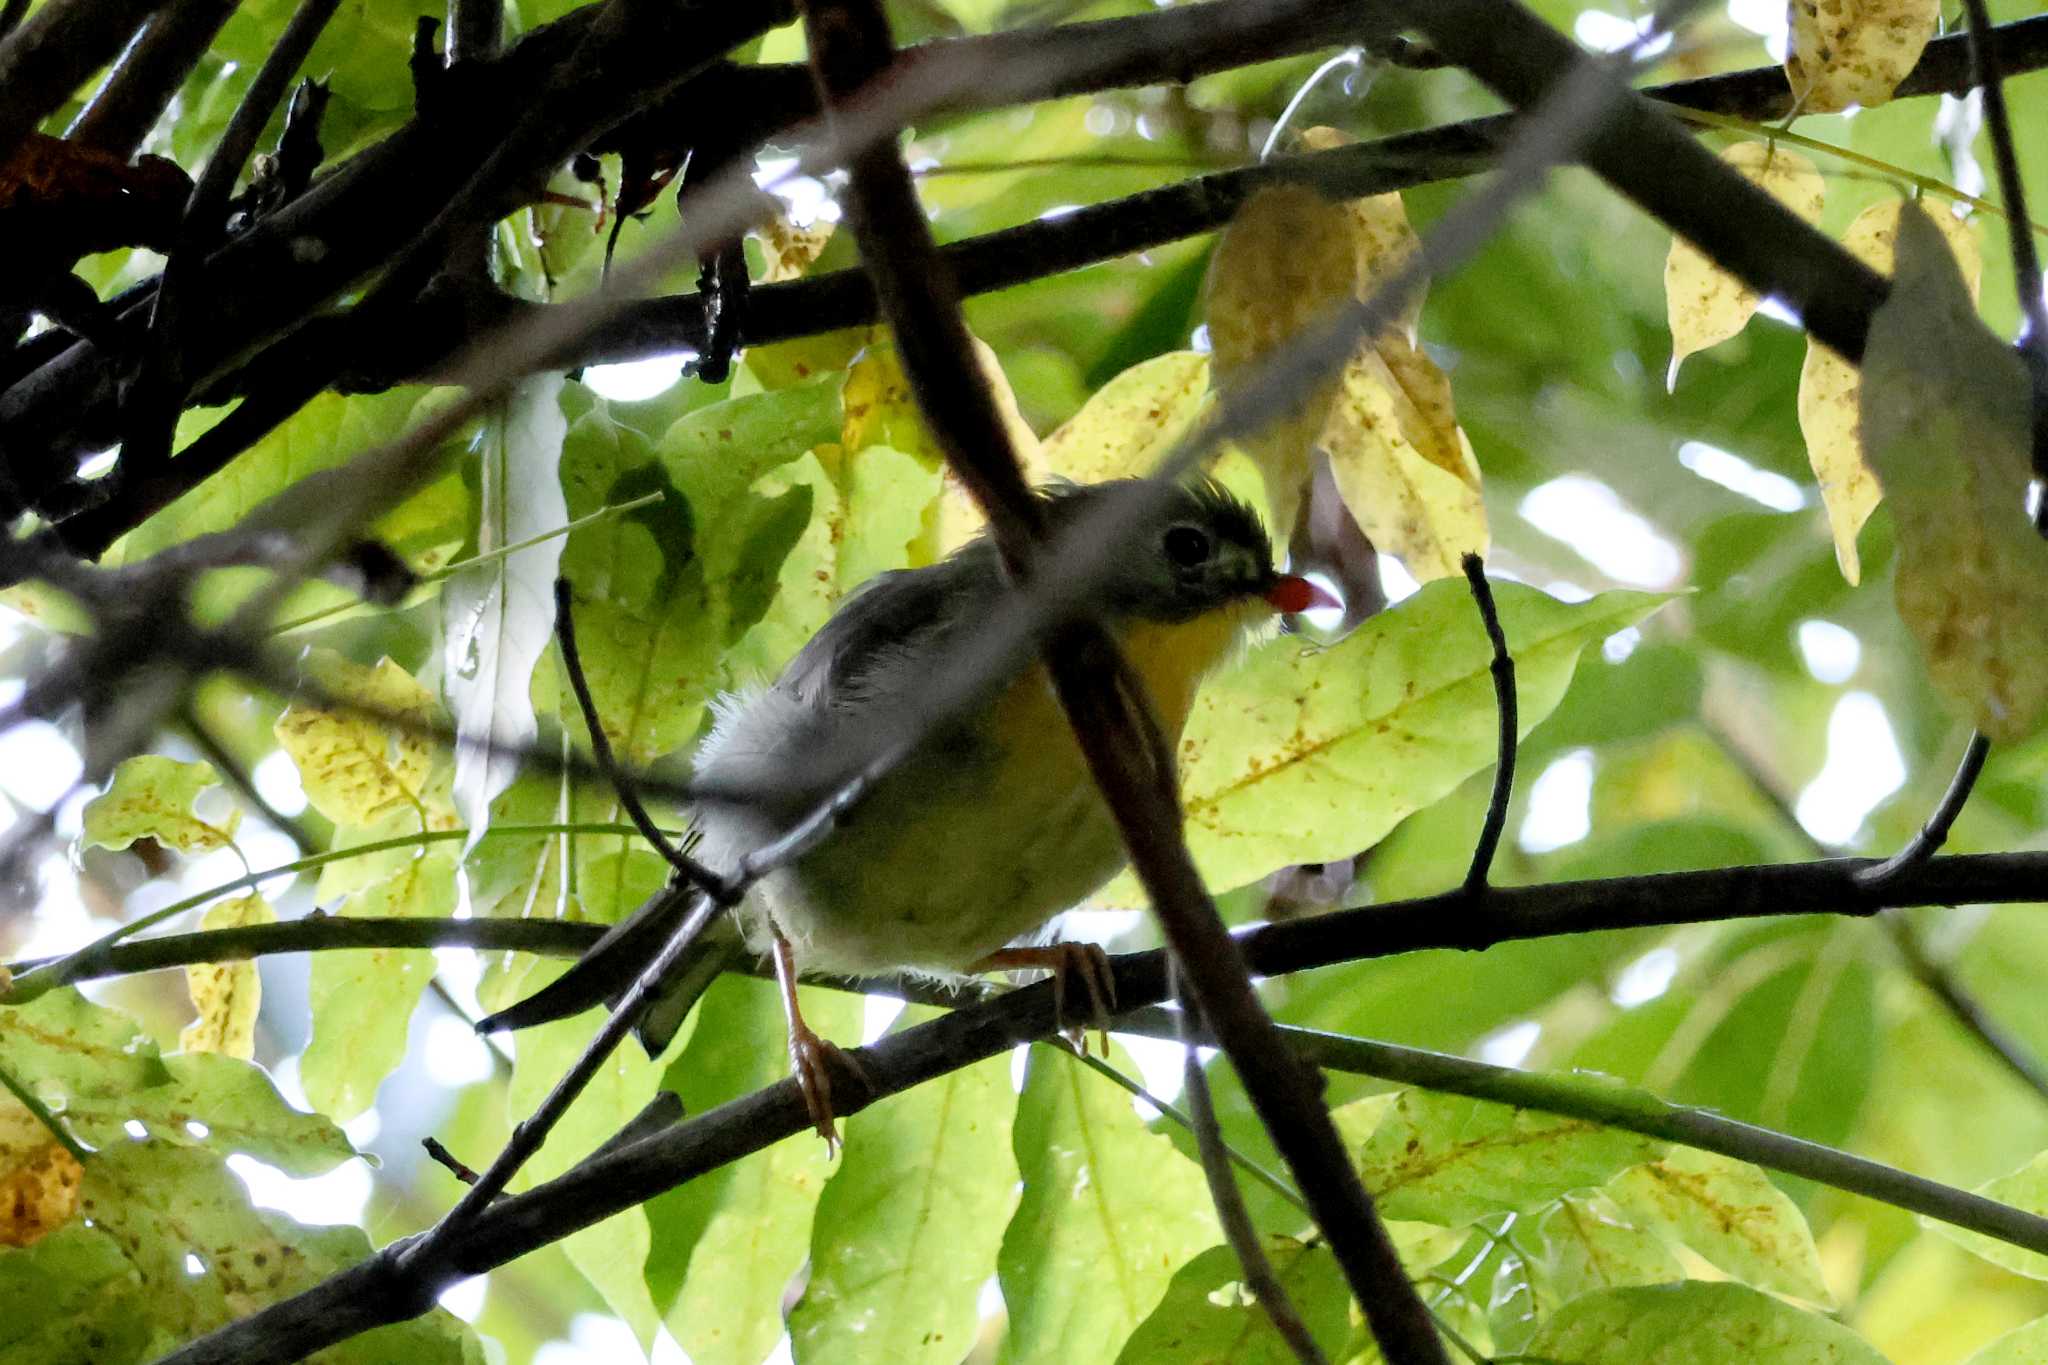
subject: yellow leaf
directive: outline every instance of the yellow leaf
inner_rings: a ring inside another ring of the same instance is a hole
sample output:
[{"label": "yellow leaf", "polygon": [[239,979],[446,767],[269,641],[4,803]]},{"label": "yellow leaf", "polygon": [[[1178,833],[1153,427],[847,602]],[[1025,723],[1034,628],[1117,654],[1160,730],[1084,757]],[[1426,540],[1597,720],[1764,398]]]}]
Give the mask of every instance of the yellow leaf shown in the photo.
[{"label": "yellow leaf", "polygon": [[[1860,371],[1824,345],[1809,338],[1799,389],[1798,411],[1801,430],[1827,513],[1841,571],[1851,585],[1861,581],[1856,536],[1882,497],[1880,487],[1865,461],[1859,431]],[[1870,206],[1851,223],[1843,237],[1843,247],[1884,275],[1891,275],[1898,220],[1905,201],[1893,199]],[[1943,233],[1957,261],[1973,302],[1978,295],[1982,259],[1972,228],[1942,209],[1930,213],[1920,208]]]},{"label": "yellow leaf", "polygon": [[[253,1057],[254,1029],[261,1002],[260,977],[255,963],[245,958],[228,961],[187,965],[188,990],[198,1015],[180,1034],[181,1049],[186,1053],[217,1052],[249,1061]],[[215,903],[202,918],[200,928],[208,931],[276,922],[275,911],[260,894],[252,894]]]},{"label": "yellow leaf", "polygon": [[330,820],[345,826],[366,826],[400,803],[420,806],[432,766],[433,742],[416,727],[430,723],[434,712],[433,695],[388,657],[372,668],[361,667],[329,651],[309,651],[308,672],[338,698],[410,720],[411,726],[389,722],[374,714],[293,701],[273,727],[280,744],[296,763],[309,801]]},{"label": "yellow leaf", "polygon": [[[1665,280],[1668,322],[1673,341],[1672,376],[1684,358],[1739,333],[1760,304],[1760,297],[1714,263],[1690,242],[1675,237],[1666,260]],[[1721,152],[1721,159],[1811,224],[1819,219],[1825,195],[1825,183],[1811,161],[1786,149],[1753,141],[1734,144]]]},{"label": "yellow leaf", "polygon": [[1869,107],[1887,103],[1900,80],[1915,67],[1940,18],[1939,0],[1793,0],[1789,7],[1790,39],[1784,67],[1798,108],[1803,113],[1837,112],[1853,105]]},{"label": "yellow leaf", "polygon": [[835,224],[822,221],[800,228],[780,213],[753,234],[760,243],[764,258],[764,269],[756,284],[778,283],[802,277],[819,257],[833,236]]},{"label": "yellow leaf", "polygon": [[1936,689],[1995,742],[2014,742],[2035,733],[2048,710],[2048,611],[2048,544],[2036,534],[2023,508],[2030,477],[2030,383],[2022,361],[1979,320],[1958,265],[1932,220],[1917,212],[1899,219],[1896,274],[1889,296],[1873,317],[1864,356],[1861,424],[1867,456],[1892,503],[1899,547],[1896,599],[1901,616],[1920,644]]},{"label": "yellow leaf", "polygon": [[189,854],[229,847],[239,824],[240,810],[234,810],[218,825],[196,815],[196,804],[202,794],[220,783],[212,767],[204,763],[188,763],[160,755],[137,755],[118,764],[108,790],[83,808],[81,841],[86,845],[125,850],[138,838],[151,838],[166,846]]},{"label": "yellow leaf", "polygon": [[0,1246],[23,1248],[31,1245],[69,1221],[78,1209],[83,1167],[60,1142],[50,1139],[19,1153],[0,1147]]},{"label": "yellow leaf", "polygon": [[1353,358],[1343,375],[1340,397],[1321,436],[1341,496],[1362,529],[1380,551],[1399,555],[1418,582],[1458,574],[1463,553],[1484,553],[1489,541],[1478,466],[1468,441],[1454,419],[1449,380],[1424,352],[1399,336],[1390,336]]},{"label": "yellow leaf", "polygon": [[1195,351],[1169,352],[1134,365],[1103,385],[1072,417],[1045,440],[1029,470],[1037,482],[1059,477],[1083,484],[1146,475],[1192,428],[1204,405],[1210,370],[1210,358]]},{"label": "yellow leaf", "polygon": [[[1219,238],[1205,285],[1205,312],[1214,358],[1213,372],[1218,387],[1227,388],[1269,354],[1352,297],[1358,282],[1358,255],[1350,212],[1305,186],[1281,185],[1261,189],[1248,199]],[[1336,397],[1337,383],[1332,379],[1243,445],[1260,466],[1266,484],[1275,540],[1285,543],[1292,528],[1311,466],[1312,448]]]},{"label": "yellow leaf", "polygon": [[[1351,219],[1358,275],[1357,292],[1363,299],[1420,250],[1420,240],[1409,223],[1399,191],[1347,201],[1344,207]],[[1411,344],[1418,340],[1417,330],[1427,288],[1418,288],[1406,301],[1395,322]],[[1351,143],[1352,139],[1334,128],[1318,127],[1305,130],[1301,136],[1302,144],[1312,150],[1326,150]]]}]

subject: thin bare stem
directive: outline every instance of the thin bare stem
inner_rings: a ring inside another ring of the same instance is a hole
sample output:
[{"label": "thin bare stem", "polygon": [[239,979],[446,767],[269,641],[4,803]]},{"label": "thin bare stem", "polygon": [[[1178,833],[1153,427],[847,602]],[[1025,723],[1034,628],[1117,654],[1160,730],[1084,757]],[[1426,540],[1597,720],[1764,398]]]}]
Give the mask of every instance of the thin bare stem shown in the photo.
[{"label": "thin bare stem", "polygon": [[1493,786],[1483,824],[1464,883],[1467,892],[1484,888],[1504,829],[1513,792],[1519,728],[1518,703],[1514,665],[1481,557],[1466,553],[1461,562],[1493,650],[1490,671],[1494,687],[1499,727],[1497,762]]},{"label": "thin bare stem", "polygon": [[1880,883],[1924,862],[1935,855],[1946,842],[1953,825],[1970,796],[1988,756],[1991,741],[1981,732],[1974,732],[1947,790],[1922,827],[1895,855],[1867,871],[1866,880]]}]

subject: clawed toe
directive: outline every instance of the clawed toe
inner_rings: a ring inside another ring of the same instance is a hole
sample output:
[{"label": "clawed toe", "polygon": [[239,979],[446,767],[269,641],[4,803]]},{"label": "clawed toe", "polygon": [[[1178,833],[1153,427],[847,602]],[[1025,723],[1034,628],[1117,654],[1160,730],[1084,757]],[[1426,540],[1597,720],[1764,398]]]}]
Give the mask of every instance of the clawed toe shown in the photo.
[{"label": "clawed toe", "polygon": [[[1076,1051],[1085,1053],[1085,1030],[1092,1026],[1097,1030],[1103,1055],[1108,1053],[1107,1030],[1116,1006],[1115,979],[1107,952],[1097,944],[1061,942],[1042,946],[1003,949],[982,960],[973,970],[1011,970],[1036,967],[1052,974],[1055,1025]],[[1067,1008],[1068,980],[1077,981],[1089,1000],[1085,1016],[1070,1015]]]}]

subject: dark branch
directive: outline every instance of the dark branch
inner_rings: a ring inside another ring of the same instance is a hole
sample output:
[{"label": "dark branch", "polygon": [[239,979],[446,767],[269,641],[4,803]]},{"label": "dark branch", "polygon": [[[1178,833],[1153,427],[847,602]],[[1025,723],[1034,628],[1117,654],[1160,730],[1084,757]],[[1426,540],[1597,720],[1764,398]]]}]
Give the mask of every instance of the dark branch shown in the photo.
[{"label": "dark branch", "polygon": [[165,0],[50,0],[0,40],[0,166],[10,159],[23,138],[76,91],[90,75],[113,60],[144,21],[161,6]]},{"label": "dark branch", "polygon": [[147,21],[65,136],[76,142],[124,157],[133,156],[164,114],[189,76],[196,70],[217,34],[238,6],[238,0],[177,0]]},{"label": "dark branch", "polygon": [[1504,828],[1513,791],[1519,727],[1517,691],[1514,666],[1483,563],[1478,554],[1463,555],[1462,563],[1494,654],[1490,668],[1495,693],[1499,732],[1496,772],[1489,803],[1464,885],[1469,892],[1485,887]]},{"label": "dark branch", "polygon": [[1988,756],[1990,741],[1982,732],[1974,732],[1946,792],[1920,829],[1895,855],[1865,873],[1866,881],[1881,883],[1934,856],[1946,842],[1953,825],[1969,798]]}]

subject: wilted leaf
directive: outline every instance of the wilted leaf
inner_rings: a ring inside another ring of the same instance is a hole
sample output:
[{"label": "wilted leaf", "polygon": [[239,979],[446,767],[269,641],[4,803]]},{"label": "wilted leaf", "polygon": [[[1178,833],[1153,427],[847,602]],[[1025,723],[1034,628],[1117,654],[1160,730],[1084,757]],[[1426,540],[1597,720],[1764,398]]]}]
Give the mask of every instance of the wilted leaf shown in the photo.
[{"label": "wilted leaf", "polygon": [[[247,958],[186,966],[188,989],[198,1017],[180,1033],[180,1047],[185,1053],[214,1052],[248,1061],[253,1055],[255,1026],[261,1003],[261,980],[255,963]],[[208,908],[198,927],[203,931],[273,923],[278,916],[261,894],[254,894],[223,900]]]},{"label": "wilted leaf", "polygon": [[[1278,184],[1255,192],[1242,206],[1219,237],[1205,286],[1204,311],[1214,355],[1213,374],[1217,386],[1227,389],[1256,364],[1353,297],[1358,280],[1357,251],[1349,212],[1308,187]],[[1312,447],[1325,424],[1338,388],[1332,379],[1244,444],[1264,474],[1275,539],[1284,542],[1292,529],[1310,466]]]},{"label": "wilted leaf", "polygon": [[[1355,290],[1362,299],[1402,268],[1421,249],[1420,239],[1410,225],[1401,193],[1395,191],[1345,201],[1343,207],[1351,221],[1358,277]],[[1426,282],[1405,298],[1394,326],[1412,347],[1418,342],[1417,329],[1427,293]],[[1339,130],[1327,126],[1306,128],[1299,139],[1309,150],[1329,150],[1354,141]]]},{"label": "wilted leaf", "polygon": [[[1017,1120],[1014,1149],[1024,1177],[1023,1198],[1005,1234],[998,1268],[1010,1322],[1001,1359],[1006,1363],[1075,1361],[1129,1336],[1156,1306],[1173,1270],[1222,1236],[1201,1168],[1147,1128],[1122,1090],[1059,1051],[1043,1046],[1032,1048]],[[1109,1060],[1127,1073],[1135,1068],[1119,1047]]]},{"label": "wilted leaf", "polygon": [[[1687,240],[1674,237],[1666,262],[1665,283],[1669,329],[1673,338],[1672,380],[1682,359],[1739,333],[1762,302],[1760,297]],[[1819,219],[1825,195],[1825,183],[1810,160],[1785,148],[1751,140],[1724,148],[1720,159],[1811,224]]]},{"label": "wilted leaf", "polygon": [[1356,354],[1343,373],[1340,392],[1320,439],[1344,503],[1377,550],[1398,555],[1418,581],[1459,575],[1462,554],[1485,552],[1489,540],[1478,465],[1467,438],[1455,419],[1448,377],[1422,349],[1399,336],[1390,336]]},{"label": "wilted leaf", "polygon": [[[338,825],[367,825],[392,808],[403,805],[424,809],[423,798],[434,758],[433,741],[417,728],[340,706],[329,709],[309,701],[295,700],[275,722],[276,739],[297,765],[309,803]],[[394,715],[422,727],[431,721],[435,708],[433,696],[389,657],[366,669],[328,650],[309,651],[307,673],[340,701],[360,703],[375,712]]]},{"label": "wilted leaf", "polygon": [[1584,1120],[1551,1115],[1475,1099],[1405,1090],[1356,1156],[1363,1181],[1387,1216],[1456,1226],[1503,1209],[1528,1209],[1569,1191],[1601,1185],[1623,1168],[1663,1155],[1666,1143]]},{"label": "wilted leaf", "polygon": [[[847,1119],[845,1152],[820,1201],[814,1223],[810,1282],[788,1321],[797,1365],[820,1365],[854,1358],[951,1365],[965,1357],[975,1338],[980,1288],[995,1271],[1002,1230],[1015,1205],[1018,1173],[1010,1144],[1015,1100],[1005,1055],[948,1074]],[[906,1023],[930,1017],[932,1012],[913,1005],[904,1017]]]},{"label": "wilted leaf", "polygon": [[1900,81],[1913,69],[1937,27],[1941,12],[1938,0],[1790,0],[1790,34],[1784,66],[1799,111],[1807,114],[1836,112],[1854,105],[1873,107],[1887,102]]},{"label": "wilted leaf", "polygon": [[[11,1099],[0,1100],[0,1246],[21,1248],[33,1245],[68,1222],[77,1210],[83,1167],[61,1143],[44,1132],[43,1140],[25,1149],[15,1149],[6,1131],[16,1127],[8,1112],[28,1113]],[[28,1123],[39,1130],[41,1124],[28,1115]]]},{"label": "wilted leaf", "polygon": [[1865,350],[1861,419],[1866,454],[1893,505],[1899,551],[1896,591],[1899,612],[1923,650],[1933,682],[1954,708],[1997,742],[2019,741],[2038,729],[2048,708],[2048,613],[2038,610],[2048,592],[2048,544],[2034,530],[2024,510],[2030,468],[2030,386],[2022,361],[1977,319],[1969,291],[1940,232],[1923,214],[1899,218],[1898,269],[1888,298],[1873,317]]},{"label": "wilted leaf", "polygon": [[[1841,571],[1851,585],[1861,581],[1856,536],[1883,494],[1865,459],[1860,430],[1861,370],[1810,336],[1800,379],[1798,412],[1801,430],[1827,513]],[[1893,273],[1898,217],[1909,201],[1891,198],[1866,208],[1848,227],[1841,242],[1845,249],[1885,276]],[[1973,302],[1979,291],[1982,261],[1973,229],[1946,211],[1915,204],[1943,233],[1956,258]]]},{"label": "wilted leaf", "polygon": [[[458,736],[453,784],[456,807],[469,831],[468,847],[473,848],[488,826],[491,802],[511,784],[521,764],[518,752],[538,734],[530,688],[534,667],[552,637],[555,621],[554,582],[564,543],[560,537],[552,536],[515,552],[457,572],[444,584],[441,601],[446,693]],[[560,405],[561,377],[545,374],[524,380],[488,410],[479,439],[480,491],[476,544],[480,556],[557,531],[568,519],[558,469],[567,427]]]},{"label": "wilted leaf", "polygon": [[[1273,1327],[1270,1318],[1242,1282],[1243,1270],[1234,1250],[1217,1245],[1177,1269],[1159,1305],[1123,1346],[1117,1365],[1293,1365],[1299,1358]],[[1349,1335],[1350,1296],[1341,1267],[1327,1247],[1269,1234],[1265,1248],[1276,1275],[1311,1334],[1332,1360],[1346,1358],[1338,1349]]]},{"label": "wilted leaf", "polygon": [[[1182,789],[1191,848],[1208,884],[1220,890],[1242,886],[1284,866],[1349,857],[1495,759],[1498,734],[1485,633],[1464,584],[1441,579],[1390,611],[1376,615],[1336,647],[1318,650],[1286,636],[1257,647],[1243,663],[1210,679],[1197,696],[1181,743]],[[1494,588],[1517,671],[1520,719],[1525,731],[1538,723],[1561,698],[1581,649],[1654,612],[1665,597],[1618,591],[1568,605],[1526,586],[1503,581]],[[1128,873],[1099,894],[1109,904],[1143,903]]]},{"label": "wilted leaf", "polygon": [[164,756],[145,754],[126,759],[117,766],[109,789],[84,807],[82,842],[85,846],[124,850],[139,838],[149,838],[185,853],[205,852],[230,845],[240,821],[240,809],[231,810],[226,819],[217,825],[199,817],[194,808],[201,795],[221,782],[213,767],[203,762],[188,763]]},{"label": "wilted leaf", "polygon": [[1526,1348],[1527,1356],[1579,1365],[1821,1365],[1889,1365],[1880,1354],[1851,1330],[1815,1313],[1801,1311],[1757,1291],[1739,1285],[1690,1282],[1679,1285],[1616,1289],[1587,1294],[1565,1305],[1549,1319]]},{"label": "wilted leaf", "polygon": [[1637,1226],[1656,1231],[1687,1247],[1731,1277],[1756,1288],[1827,1304],[1832,1302],[1810,1229],[1798,1208],[1756,1165],[1680,1146],[1664,1159],[1625,1171],[1608,1185],[1608,1193]]},{"label": "wilted leaf", "polygon": [[751,233],[760,243],[764,259],[763,271],[755,282],[763,285],[801,278],[824,250],[834,233],[837,224],[821,221],[801,228],[779,213],[767,223]]},{"label": "wilted leaf", "polygon": [[1605,1195],[1594,1193],[1566,1194],[1539,1222],[1547,1269],[1559,1298],[1566,1301],[1593,1291],[1637,1285],[1661,1284],[1684,1279],[1684,1272],[1660,1238],[1630,1222]]},{"label": "wilted leaf", "polygon": [[[300,1075],[308,1098],[316,1109],[344,1123],[370,1108],[380,1084],[403,1059],[413,1010],[434,972],[434,954],[424,949],[377,948],[315,953],[308,990],[313,1033],[300,1060]],[[445,844],[410,857],[392,876],[350,896],[339,909],[343,917],[448,918],[457,910],[456,861]]]}]

